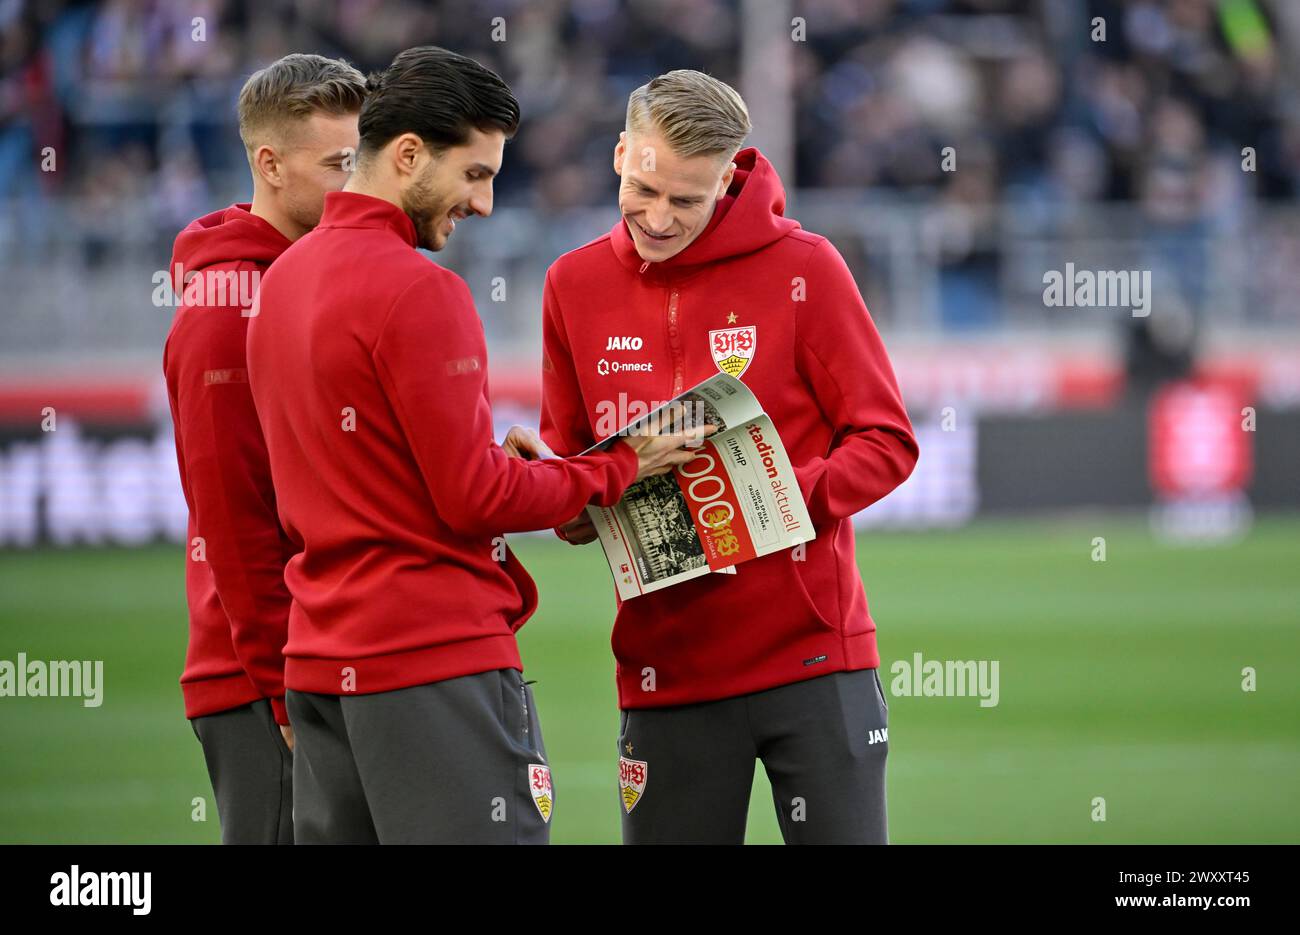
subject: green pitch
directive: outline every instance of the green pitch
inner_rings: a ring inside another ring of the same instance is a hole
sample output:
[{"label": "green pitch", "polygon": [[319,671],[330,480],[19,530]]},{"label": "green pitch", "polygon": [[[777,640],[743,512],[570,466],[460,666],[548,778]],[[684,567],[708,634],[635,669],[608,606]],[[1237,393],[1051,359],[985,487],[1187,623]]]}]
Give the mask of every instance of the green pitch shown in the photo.
[{"label": "green pitch", "polygon": [[[1100,517],[1058,522],[983,523],[951,533],[861,535],[858,554],[878,628],[886,685],[897,660],[986,660],[999,662],[999,704],[983,708],[976,697],[890,697],[889,828],[894,842],[1300,842],[1300,518],[1265,518],[1245,541],[1231,547],[1171,549],[1154,544],[1140,521]],[[0,698],[0,842],[216,842],[219,830],[199,747],[182,713],[178,679],[185,641],[181,548],[147,550],[0,552],[0,658],[104,660],[104,702],[93,709],[72,698]],[[521,633],[524,656],[536,693],[556,783],[555,843],[618,841],[616,714],[609,642],[612,590],[595,548],[576,549],[550,539],[524,537],[514,545],[540,584],[543,608]],[[769,789],[760,768],[754,785],[749,841],[779,842]],[[1095,536],[1106,537],[1106,562],[1091,561]],[[1242,691],[1244,668],[1257,672],[1257,691]],[[207,822],[192,821],[196,799],[207,799]],[[1104,799],[1105,821],[1093,821],[1097,798]]]}]

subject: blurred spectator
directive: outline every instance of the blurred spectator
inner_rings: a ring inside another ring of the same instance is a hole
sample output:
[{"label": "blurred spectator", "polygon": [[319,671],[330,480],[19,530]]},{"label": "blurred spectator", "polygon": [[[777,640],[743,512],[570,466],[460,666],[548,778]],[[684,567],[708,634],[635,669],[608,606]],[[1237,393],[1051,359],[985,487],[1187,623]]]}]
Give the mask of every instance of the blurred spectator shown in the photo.
[{"label": "blurred spectator", "polygon": [[[1141,197],[1157,215],[1192,196],[1172,194],[1174,164],[1190,139],[1257,148],[1267,197],[1296,193],[1297,91],[1280,85],[1278,36],[1263,0],[1093,0],[1072,24],[1069,56],[1052,30],[1052,3],[1004,0],[806,0],[791,7],[806,23],[807,37],[797,50],[798,186],[944,188],[936,152],[947,142],[975,131],[995,144],[992,170],[1000,188],[1033,197]],[[659,70],[694,66],[736,81],[742,8],[738,0],[513,0],[489,9],[465,0],[426,5],[401,0],[187,0],[108,0],[99,4],[10,0],[0,5],[1,164],[6,194],[13,192],[39,143],[67,144],[79,170],[91,151],[145,145],[155,174],[168,170],[164,147],[188,136],[206,175],[241,172],[231,106],[242,78],[270,59],[298,48],[343,55],[364,68],[380,68],[403,46],[434,41],[478,57],[502,72],[519,93],[528,123],[501,180],[501,199],[550,209],[606,203],[615,181],[604,169],[628,91]],[[1153,120],[1166,150],[1154,161],[1139,153]],[[1093,14],[1107,19],[1106,42],[1088,38]],[[506,42],[494,41],[494,15],[505,17]]]},{"label": "blurred spectator", "polygon": [[[843,190],[845,204],[865,204],[868,197],[909,200],[932,207],[937,221],[924,232],[925,247],[938,264],[942,323],[954,328],[995,324],[1006,305],[999,207],[1012,206],[1065,229],[1082,207],[1115,200],[1137,204],[1153,267],[1169,276],[1194,312],[1205,302],[1204,233],[1236,226],[1255,199],[1284,202],[1300,195],[1300,89],[1283,65],[1300,45],[1300,2],[1274,0],[790,0],[804,33],[793,44],[795,163],[787,188]],[[497,203],[557,217],[572,209],[610,207],[617,182],[609,164],[629,91],[664,69],[693,66],[737,84],[746,8],[742,0],[506,0],[487,6],[470,0],[0,0],[0,198],[14,207],[0,219],[0,242],[19,251],[36,249],[49,216],[42,199],[55,192],[86,197],[84,258],[93,263],[113,243],[115,206],[144,197],[158,230],[169,233],[209,207],[247,195],[247,168],[234,121],[234,100],[245,76],[278,56],[299,49],[346,57],[363,69],[382,69],[402,47],[435,42],[475,57],[501,72],[520,98],[525,118],[497,187]],[[945,171],[940,153],[953,146],[960,171]],[[40,172],[41,153],[57,153],[57,172]],[[755,124],[762,124],[766,100],[751,100]],[[1248,149],[1254,172],[1233,171]],[[1094,35],[1097,16],[1104,22],[1104,41]]]}]

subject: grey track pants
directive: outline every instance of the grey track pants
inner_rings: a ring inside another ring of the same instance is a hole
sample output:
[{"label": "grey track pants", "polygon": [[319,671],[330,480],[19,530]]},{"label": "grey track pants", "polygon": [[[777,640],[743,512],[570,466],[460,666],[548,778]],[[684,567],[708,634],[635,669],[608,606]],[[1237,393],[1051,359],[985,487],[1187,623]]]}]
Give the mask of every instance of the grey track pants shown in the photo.
[{"label": "grey track pants", "polygon": [[217,805],[223,844],[294,844],[292,817],[292,786],[293,758],[274,719],[269,702],[261,700],[237,708],[192,719],[191,724],[202,746]]},{"label": "grey track pants", "polygon": [[548,843],[554,793],[532,690],[516,669],[502,669],[382,693],[341,696],[289,691],[286,700],[295,735],[294,780],[294,824],[297,843]]},{"label": "grey track pants", "polygon": [[624,710],[621,715],[619,788],[624,843],[743,843],[756,758],[762,761],[770,781],[779,824],[786,843],[888,843],[885,778],[888,743],[888,707],[875,669],[834,673],[760,692],[714,702],[671,707]]}]

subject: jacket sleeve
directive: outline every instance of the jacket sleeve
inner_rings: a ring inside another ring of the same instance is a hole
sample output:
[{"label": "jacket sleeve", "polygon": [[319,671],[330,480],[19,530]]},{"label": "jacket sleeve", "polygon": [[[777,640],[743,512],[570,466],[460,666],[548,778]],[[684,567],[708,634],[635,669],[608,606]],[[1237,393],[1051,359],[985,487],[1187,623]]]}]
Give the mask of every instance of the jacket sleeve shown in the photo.
[{"label": "jacket sleeve", "polygon": [[813,249],[805,274],[805,301],[796,303],[796,367],[813,392],[823,416],[833,428],[833,442],[828,454],[795,467],[795,473],[815,527],[849,517],[890,493],[911,474],[920,453],[886,350],[847,266],[828,239]]},{"label": "jacket sleeve", "polygon": [[440,518],[455,531],[469,537],[548,528],[569,520],[594,499],[602,505],[613,505],[636,476],[637,458],[632,448],[620,442],[606,452],[577,458],[533,461],[510,457],[493,439],[493,425],[487,392],[486,349],[483,333],[467,285],[455,275],[436,267],[401,294],[390,311],[373,352],[378,376],[412,449]]},{"label": "jacket sleeve", "polygon": [[286,640],[291,597],[284,582],[283,569],[292,547],[279,524],[266,449],[247,379],[245,341],[247,322],[238,309],[221,306],[192,306],[180,313],[190,317],[183,334],[168,342],[166,366],[175,389],[174,416],[178,455],[183,460],[190,490],[195,523],[221,604],[230,622],[234,652],[255,686],[271,703],[277,723],[286,724],[283,650]]},{"label": "jacket sleeve", "polygon": [[543,346],[540,436],[558,455],[570,455],[591,447],[596,441],[591,432],[555,289],[549,270],[543,292]]}]

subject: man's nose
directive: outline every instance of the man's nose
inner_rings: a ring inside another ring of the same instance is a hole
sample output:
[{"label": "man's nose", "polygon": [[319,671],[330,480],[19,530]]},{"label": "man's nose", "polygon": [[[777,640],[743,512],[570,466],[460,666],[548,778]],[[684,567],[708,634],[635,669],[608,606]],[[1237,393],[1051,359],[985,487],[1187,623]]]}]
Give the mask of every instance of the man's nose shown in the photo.
[{"label": "man's nose", "polygon": [[485,191],[481,190],[475,193],[469,202],[469,206],[472,211],[480,216],[485,217],[490,216],[493,206],[493,189],[489,183]]},{"label": "man's nose", "polygon": [[665,205],[655,203],[646,210],[646,225],[649,232],[657,234],[666,233],[672,222],[671,214]]}]

